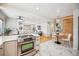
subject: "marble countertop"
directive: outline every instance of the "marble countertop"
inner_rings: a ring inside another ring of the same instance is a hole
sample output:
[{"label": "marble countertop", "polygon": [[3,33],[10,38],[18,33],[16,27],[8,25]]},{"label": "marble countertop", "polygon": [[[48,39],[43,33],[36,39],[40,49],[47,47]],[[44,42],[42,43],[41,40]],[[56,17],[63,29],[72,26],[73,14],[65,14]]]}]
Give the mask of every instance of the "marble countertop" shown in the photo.
[{"label": "marble countertop", "polygon": [[4,42],[6,41],[17,40],[18,36],[19,35],[14,35],[10,36],[0,36],[0,45]]},{"label": "marble countertop", "polygon": [[3,43],[2,36],[0,36],[0,45]]},{"label": "marble countertop", "polygon": [[18,40],[18,36],[23,35],[32,35],[37,37],[38,36],[40,35],[36,34],[32,34],[34,33],[30,34],[24,34],[16,35],[4,36],[0,36],[0,46],[3,42],[7,41],[16,40]]}]

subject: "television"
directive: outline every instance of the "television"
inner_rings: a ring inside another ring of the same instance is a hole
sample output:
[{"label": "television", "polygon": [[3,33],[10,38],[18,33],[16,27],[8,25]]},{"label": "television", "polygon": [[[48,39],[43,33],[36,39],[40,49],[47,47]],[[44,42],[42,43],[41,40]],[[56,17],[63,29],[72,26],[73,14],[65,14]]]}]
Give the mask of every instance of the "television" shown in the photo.
[{"label": "television", "polygon": [[24,53],[33,49],[34,49],[34,42],[27,42],[29,43],[25,43],[21,45],[21,53]]}]

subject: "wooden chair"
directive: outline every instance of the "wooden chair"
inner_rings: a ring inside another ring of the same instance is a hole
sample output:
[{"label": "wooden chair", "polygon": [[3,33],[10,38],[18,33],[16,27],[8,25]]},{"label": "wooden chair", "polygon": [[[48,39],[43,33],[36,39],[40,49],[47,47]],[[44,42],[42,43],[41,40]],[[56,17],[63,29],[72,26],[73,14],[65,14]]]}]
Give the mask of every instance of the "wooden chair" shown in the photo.
[{"label": "wooden chair", "polygon": [[67,34],[67,38],[61,40],[64,41],[64,45],[66,45],[67,41],[69,43],[69,47],[71,47],[71,41],[70,43],[71,34],[69,34],[71,33]]}]

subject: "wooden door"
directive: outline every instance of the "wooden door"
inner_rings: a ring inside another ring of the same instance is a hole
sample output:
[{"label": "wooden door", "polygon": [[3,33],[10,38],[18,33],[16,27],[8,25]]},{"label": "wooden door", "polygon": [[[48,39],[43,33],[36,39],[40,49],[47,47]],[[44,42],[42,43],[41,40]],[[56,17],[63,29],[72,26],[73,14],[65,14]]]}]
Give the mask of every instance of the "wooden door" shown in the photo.
[{"label": "wooden door", "polygon": [[[72,40],[71,44],[73,41],[73,16],[66,16],[68,17],[64,17],[63,19],[64,31],[62,32],[67,33],[71,33],[72,37],[71,35],[71,42]],[[72,45],[73,45],[73,44],[72,43]]]}]

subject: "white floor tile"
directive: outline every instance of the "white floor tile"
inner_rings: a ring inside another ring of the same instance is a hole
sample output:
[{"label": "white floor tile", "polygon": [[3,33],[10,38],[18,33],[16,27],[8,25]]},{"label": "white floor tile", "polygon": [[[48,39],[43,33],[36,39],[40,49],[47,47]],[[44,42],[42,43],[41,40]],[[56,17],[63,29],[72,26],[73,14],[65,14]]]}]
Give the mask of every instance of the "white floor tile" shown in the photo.
[{"label": "white floor tile", "polygon": [[79,55],[79,51],[75,50],[74,50],[71,48],[65,47],[60,44],[59,45],[55,43],[53,43],[55,42],[51,40],[49,41],[48,41],[44,43],[40,44],[40,51],[35,55],[38,56],[75,56]]}]

